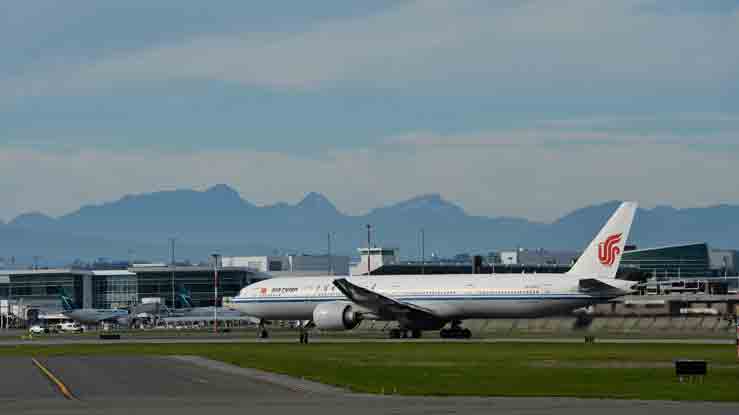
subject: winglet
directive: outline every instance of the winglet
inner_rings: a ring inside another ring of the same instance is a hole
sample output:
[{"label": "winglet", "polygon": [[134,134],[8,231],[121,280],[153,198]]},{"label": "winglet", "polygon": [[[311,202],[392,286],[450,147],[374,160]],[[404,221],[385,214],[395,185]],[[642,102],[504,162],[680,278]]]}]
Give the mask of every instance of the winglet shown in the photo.
[{"label": "winglet", "polygon": [[568,273],[582,278],[614,278],[618,269],[624,249],[637,208],[637,202],[623,202],[583,253]]}]

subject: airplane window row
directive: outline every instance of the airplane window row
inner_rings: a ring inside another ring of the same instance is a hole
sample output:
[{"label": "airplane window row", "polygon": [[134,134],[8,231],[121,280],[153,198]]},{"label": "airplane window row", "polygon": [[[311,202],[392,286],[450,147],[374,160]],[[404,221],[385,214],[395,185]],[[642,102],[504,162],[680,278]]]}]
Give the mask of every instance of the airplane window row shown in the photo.
[{"label": "airplane window row", "polygon": [[540,290],[532,290],[528,289],[530,290],[483,290],[482,294],[492,294],[513,295],[539,294]]}]

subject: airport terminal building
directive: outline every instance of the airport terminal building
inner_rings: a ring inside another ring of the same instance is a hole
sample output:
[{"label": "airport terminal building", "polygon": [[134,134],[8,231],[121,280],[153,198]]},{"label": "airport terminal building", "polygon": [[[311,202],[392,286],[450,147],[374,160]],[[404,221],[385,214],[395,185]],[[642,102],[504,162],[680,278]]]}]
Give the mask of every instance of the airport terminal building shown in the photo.
[{"label": "airport terminal building", "polygon": [[[641,249],[630,247],[623,255],[618,275],[622,278],[637,280],[653,279],[662,280],[719,278],[725,276],[737,276],[737,251],[712,249],[704,242],[655,248]],[[476,272],[485,274],[530,273],[563,273],[568,271],[580,254],[579,252],[564,252],[519,249],[499,252],[500,259],[498,263],[481,263]],[[460,274],[473,272],[474,264],[449,264],[432,262],[420,263],[401,263],[397,257],[382,257],[382,261],[373,258],[368,269],[366,252],[360,251],[362,258],[361,264],[353,269],[353,275],[366,275],[369,271],[374,275],[405,274]]]},{"label": "airport terminal building", "polygon": [[[79,307],[104,309],[129,307],[148,299],[154,299],[170,309],[185,307],[177,293],[183,290],[188,293],[194,306],[205,307],[214,306],[214,268],[210,266],[169,266],[161,264],[151,264],[120,270],[100,270],[54,269],[0,271],[0,299],[26,310],[57,311],[61,308],[60,293],[67,294]],[[666,281],[658,284],[674,284],[678,281],[703,281],[736,275],[737,256],[735,251],[712,250],[704,243],[645,249],[632,249],[624,253],[618,277],[635,280]],[[571,265],[549,260],[549,256],[541,252],[536,255],[517,255],[517,263],[446,264],[434,263],[401,263],[397,258],[397,250],[374,248],[370,251],[360,250],[362,261],[350,271],[352,275],[365,275],[369,272],[374,275],[425,274],[462,274],[476,272],[484,274],[513,273],[553,273],[566,272]],[[224,263],[217,269],[219,292],[217,304],[221,304],[224,297],[234,297],[245,286],[267,278],[303,275],[327,275],[328,257],[310,257],[305,263],[295,262],[290,270],[285,271],[285,265],[276,266],[276,261],[282,257],[241,257]],[[331,263],[336,276],[349,271],[348,257],[336,257]],[[728,290],[735,290],[737,278],[728,278]],[[263,266],[252,268],[248,262],[255,263],[258,258]],[[526,258],[540,262],[521,263]],[[656,293],[664,291],[656,287]]]},{"label": "airport terminal building", "polygon": [[[52,310],[60,308],[60,294],[65,293],[80,307],[89,308],[125,308],[139,303],[145,298],[158,298],[165,305],[170,308],[182,307],[176,293],[183,288],[190,294],[194,306],[205,307],[214,305],[214,268],[206,266],[146,266],[144,267],[133,267],[126,270],[111,270],[99,271],[63,269],[0,271],[0,297],[22,305],[26,308]],[[218,267],[219,294],[218,303],[225,297],[231,297],[237,295],[240,289],[267,276],[245,267]]]}]

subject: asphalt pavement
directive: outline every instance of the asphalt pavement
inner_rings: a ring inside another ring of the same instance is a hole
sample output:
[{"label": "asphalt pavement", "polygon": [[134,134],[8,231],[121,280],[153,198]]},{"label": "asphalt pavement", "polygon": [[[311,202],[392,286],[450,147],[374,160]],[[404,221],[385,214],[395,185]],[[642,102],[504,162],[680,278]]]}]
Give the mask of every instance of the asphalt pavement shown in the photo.
[{"label": "asphalt pavement", "polygon": [[[666,413],[678,415],[699,413],[703,415],[739,413],[739,405],[703,402],[656,402],[613,400],[591,400],[560,398],[449,398],[385,396],[352,394],[346,391],[288,377],[191,357],[109,357],[89,356],[81,357],[66,356],[38,358],[39,364],[48,371],[48,375],[29,358],[0,358],[0,412],[12,414],[133,414],[148,413],[181,415],[194,414],[201,415],[207,411],[238,411],[242,413],[258,413],[304,415],[347,415],[396,413],[411,414],[448,413],[473,414],[542,414],[553,415],[608,414],[631,415]],[[71,399],[61,394],[57,380],[69,390]]]},{"label": "asphalt pavement", "polygon": [[[266,343],[297,343],[299,339],[290,337],[282,337],[267,339],[259,339],[247,337],[221,337],[207,334],[177,337],[150,337],[144,338],[136,336],[127,337],[124,333],[119,340],[102,340],[98,338],[87,336],[72,337],[68,336],[50,336],[36,337],[32,340],[16,338],[0,338],[0,347],[7,346],[35,345],[42,346],[84,344],[93,345],[120,344],[199,344]],[[438,338],[418,339],[343,338],[314,336],[309,339],[313,343],[453,343],[468,342],[491,343],[547,343],[576,344],[583,343],[584,339],[571,337],[565,338],[548,337],[536,338],[521,337],[483,338],[466,340],[462,339],[442,339]],[[596,338],[593,342],[608,344],[692,344],[715,345],[727,345],[736,344],[734,339],[689,338],[677,339],[644,337],[646,338]]]}]

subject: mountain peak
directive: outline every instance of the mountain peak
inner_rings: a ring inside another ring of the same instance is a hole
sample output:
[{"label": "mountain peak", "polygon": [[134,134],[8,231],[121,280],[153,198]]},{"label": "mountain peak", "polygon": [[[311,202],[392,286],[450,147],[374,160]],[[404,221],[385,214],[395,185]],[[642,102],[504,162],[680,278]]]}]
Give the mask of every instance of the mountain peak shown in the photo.
[{"label": "mountain peak", "polygon": [[439,193],[430,193],[428,194],[423,194],[410,199],[405,203],[432,204],[448,204]]},{"label": "mountain peak", "polygon": [[228,185],[224,184],[217,184],[205,190],[203,193],[211,198],[235,204],[247,206],[251,208],[255,207],[252,203],[248,201],[243,199],[238,191],[232,187]]},{"label": "mountain peak", "polygon": [[9,221],[9,225],[28,228],[42,228],[47,226],[51,226],[55,223],[54,219],[42,213],[38,212],[31,212],[29,213],[21,214],[10,222]]},{"label": "mountain peak", "polygon": [[229,186],[225,184],[217,184],[205,190],[206,193],[217,194],[229,196],[236,196],[240,198],[239,194],[236,190]]},{"label": "mountain peak", "polygon": [[439,193],[431,193],[417,196],[405,201],[396,204],[382,209],[402,212],[406,211],[423,210],[436,213],[448,213],[462,215],[466,215],[463,209],[455,204],[445,200]]},{"label": "mountain peak", "polygon": [[295,207],[301,208],[305,208],[317,210],[318,209],[323,209],[332,211],[337,212],[336,208],[333,204],[327,197],[320,193],[314,192],[309,192]]}]

